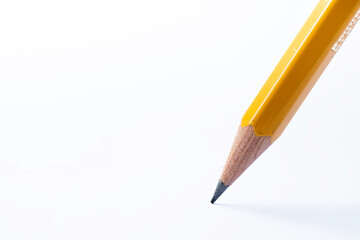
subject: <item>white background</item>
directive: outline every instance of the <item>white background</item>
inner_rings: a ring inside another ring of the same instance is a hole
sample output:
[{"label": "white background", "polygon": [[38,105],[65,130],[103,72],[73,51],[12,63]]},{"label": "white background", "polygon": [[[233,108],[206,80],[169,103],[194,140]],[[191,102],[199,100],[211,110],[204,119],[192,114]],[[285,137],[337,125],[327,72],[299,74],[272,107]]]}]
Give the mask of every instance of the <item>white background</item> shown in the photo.
[{"label": "white background", "polygon": [[360,239],[360,163],[358,155],[360,128],[360,82],[360,25],[355,28],[281,137],[267,152],[262,155],[214,205],[209,203],[243,114],[316,4],[315,0],[292,1],[288,0],[227,1],[201,0],[170,1],[166,0],[87,1],[75,0],[51,1],[31,1],[3,0],[0,4],[0,239],[287,239]]}]

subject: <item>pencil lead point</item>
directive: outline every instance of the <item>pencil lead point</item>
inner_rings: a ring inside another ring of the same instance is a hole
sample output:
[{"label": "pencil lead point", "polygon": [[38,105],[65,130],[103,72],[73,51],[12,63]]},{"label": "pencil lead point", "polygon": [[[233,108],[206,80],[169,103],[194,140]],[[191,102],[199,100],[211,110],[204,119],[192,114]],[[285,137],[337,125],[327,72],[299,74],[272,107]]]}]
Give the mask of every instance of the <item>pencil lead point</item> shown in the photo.
[{"label": "pencil lead point", "polygon": [[214,204],[215,202],[223,193],[229,186],[225,185],[223,182],[219,181],[213,196],[211,200],[211,203]]}]

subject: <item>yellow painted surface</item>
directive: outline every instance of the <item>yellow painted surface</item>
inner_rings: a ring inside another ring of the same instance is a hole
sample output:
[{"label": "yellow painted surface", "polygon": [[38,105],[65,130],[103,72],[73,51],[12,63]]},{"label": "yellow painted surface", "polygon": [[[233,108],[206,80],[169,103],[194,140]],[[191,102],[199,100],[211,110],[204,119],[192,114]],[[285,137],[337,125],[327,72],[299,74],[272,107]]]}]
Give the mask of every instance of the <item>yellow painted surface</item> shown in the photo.
[{"label": "yellow painted surface", "polygon": [[241,126],[253,125],[256,136],[271,136],[273,142],[279,137],[313,86],[336,52],[339,47],[338,44],[350,26],[354,25],[354,21],[360,8],[360,0],[321,0],[316,7],[272,73],[243,117]]}]

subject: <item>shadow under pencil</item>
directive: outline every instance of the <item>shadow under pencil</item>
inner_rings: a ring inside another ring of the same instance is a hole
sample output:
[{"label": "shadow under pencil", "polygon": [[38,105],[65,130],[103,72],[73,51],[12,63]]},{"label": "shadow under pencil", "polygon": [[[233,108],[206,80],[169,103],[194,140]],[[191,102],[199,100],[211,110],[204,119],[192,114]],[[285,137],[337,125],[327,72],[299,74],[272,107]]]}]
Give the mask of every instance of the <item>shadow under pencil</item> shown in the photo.
[{"label": "shadow under pencil", "polygon": [[325,206],[317,205],[267,205],[245,204],[215,204],[218,206],[231,209],[232,210],[240,212],[249,212],[266,217],[275,218],[289,222],[290,221],[297,223],[307,224],[318,227],[343,231],[347,233],[357,235],[360,237],[360,223],[359,219],[360,213],[360,205],[348,205]]}]

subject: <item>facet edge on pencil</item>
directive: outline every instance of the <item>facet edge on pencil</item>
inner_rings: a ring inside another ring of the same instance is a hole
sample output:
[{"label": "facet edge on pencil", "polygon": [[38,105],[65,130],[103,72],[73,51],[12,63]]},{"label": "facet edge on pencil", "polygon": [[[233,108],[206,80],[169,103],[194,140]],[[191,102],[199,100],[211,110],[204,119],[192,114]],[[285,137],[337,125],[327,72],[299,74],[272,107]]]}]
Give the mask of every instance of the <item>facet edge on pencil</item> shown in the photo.
[{"label": "facet edge on pencil", "polygon": [[214,204],[215,202],[223,193],[229,186],[225,185],[223,182],[219,181],[217,185],[216,189],[213,196],[211,200],[211,203]]}]

